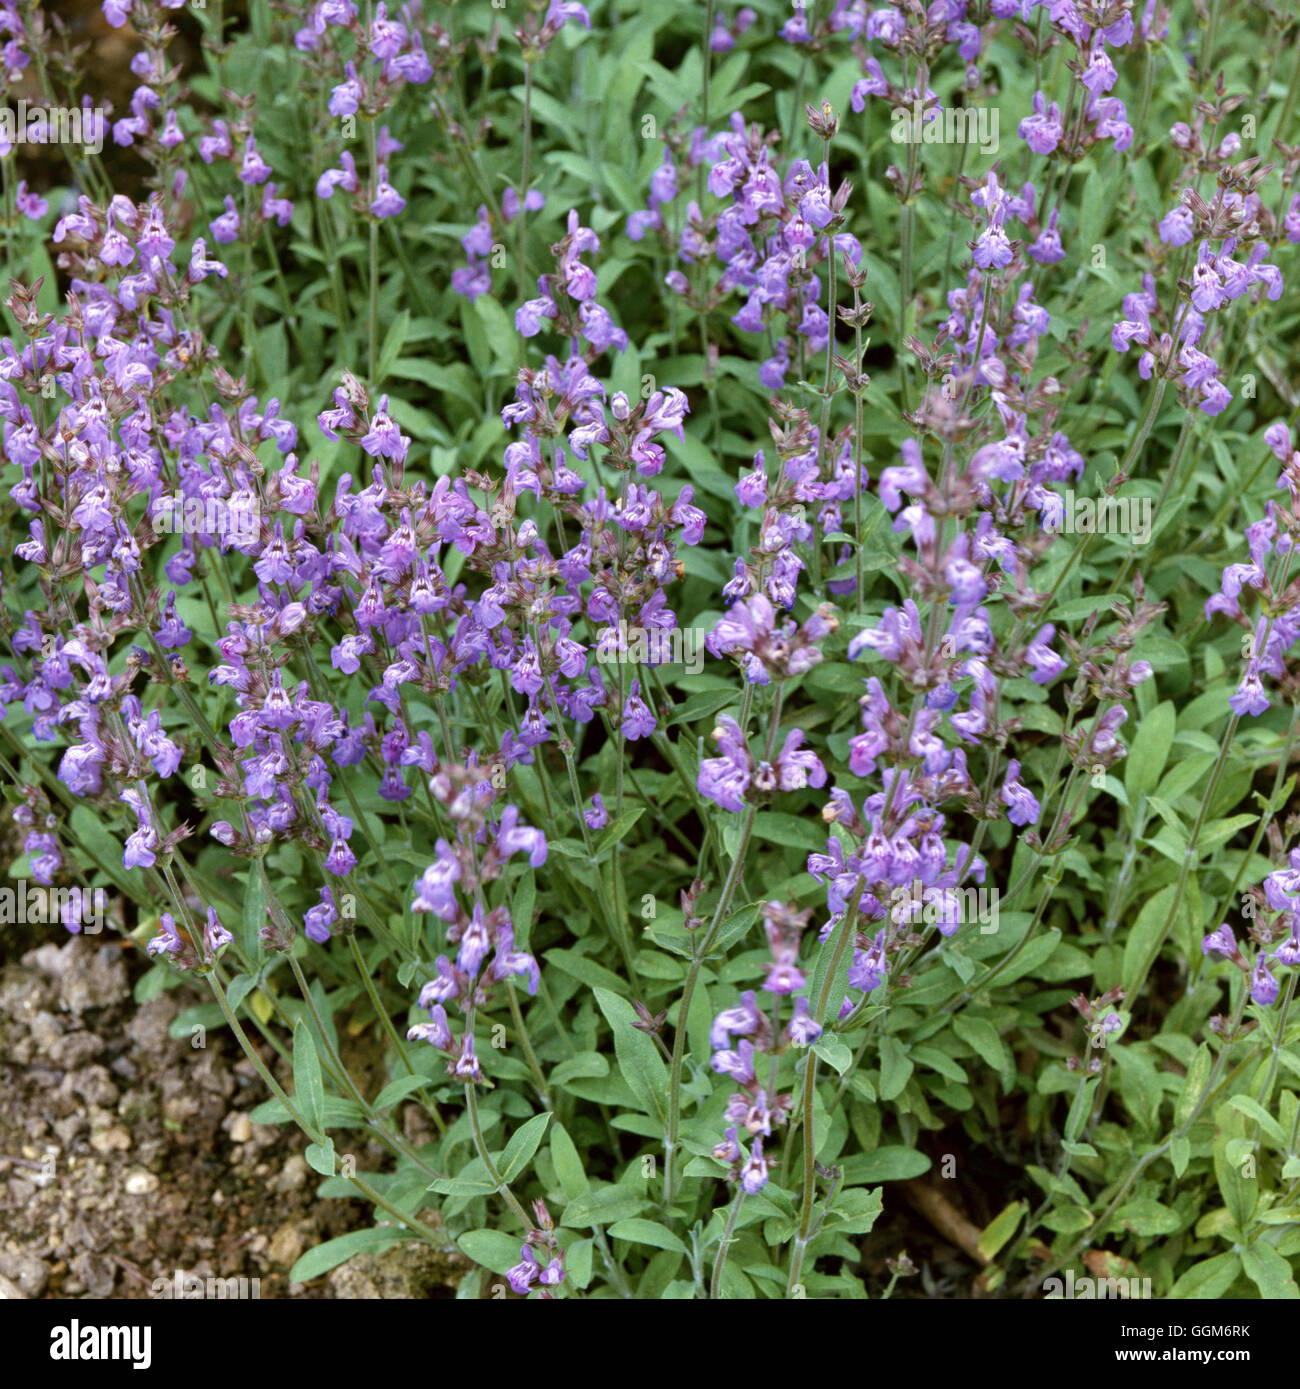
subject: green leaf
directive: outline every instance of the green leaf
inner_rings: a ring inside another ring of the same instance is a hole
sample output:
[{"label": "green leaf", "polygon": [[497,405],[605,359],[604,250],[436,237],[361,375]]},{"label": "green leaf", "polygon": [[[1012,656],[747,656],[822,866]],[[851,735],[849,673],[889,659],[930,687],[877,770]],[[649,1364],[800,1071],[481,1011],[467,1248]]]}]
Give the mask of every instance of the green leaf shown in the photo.
[{"label": "green leaf", "polygon": [[896,1180],[904,1180],[919,1176],[930,1168],[931,1162],[925,1154],[910,1148],[896,1145],[879,1148],[868,1154],[855,1154],[842,1163],[845,1184],[860,1185]]},{"label": "green leaf", "polygon": [[1293,1300],[1300,1299],[1300,1291],[1292,1275],[1289,1263],[1274,1247],[1260,1240],[1241,1251],[1242,1266],[1246,1274],[1257,1285],[1263,1298]]},{"label": "green leaf", "polygon": [[376,373],[376,385],[382,383],[387,377],[394,362],[400,357],[402,348],[405,344],[410,328],[411,316],[408,310],[402,310],[394,320],[387,333],[380,353]]},{"label": "green leaf", "polygon": [[1110,1054],[1120,1073],[1120,1084],[1126,1105],[1135,1118],[1144,1126],[1154,1122],[1164,1095],[1159,1073],[1149,1055],[1139,1046],[1115,1046]]},{"label": "green leaf", "polygon": [[582,1161],[575,1144],[563,1126],[557,1122],[551,1129],[550,1148],[551,1157],[567,1202],[572,1202],[589,1191],[589,1183]]},{"label": "green leaf", "polygon": [[491,375],[493,355],[484,323],[483,315],[467,302],[462,301],[458,307],[463,339],[476,377],[482,381]]},{"label": "green leaf", "polygon": [[759,812],[755,817],[753,832],[756,837],[774,843],[808,851],[819,852],[825,850],[827,835],[825,827],[819,817],[802,817],[782,812]]},{"label": "green leaf", "polygon": [[548,1111],[531,1118],[513,1134],[499,1160],[498,1166],[504,1181],[509,1182],[523,1170],[538,1150],[552,1116]]},{"label": "green leaf", "polygon": [[903,1091],[914,1070],[914,1064],[897,1038],[888,1035],[882,1039],[880,1047],[881,1077],[880,1098],[887,1101],[895,1099]]},{"label": "green leaf", "polygon": [[306,1252],[295,1263],[289,1273],[289,1282],[306,1283],[326,1273],[361,1252],[381,1253],[404,1239],[412,1238],[407,1234],[393,1227],[374,1227],[351,1232],[325,1242]]},{"label": "green leaf", "polygon": [[332,1138],[326,1137],[322,1143],[311,1143],[304,1151],[304,1158],[311,1168],[323,1176],[331,1177],[335,1175],[336,1167],[336,1157]]},{"label": "green leaf", "polygon": [[563,1224],[569,1228],[577,1229],[610,1224],[638,1215],[648,1203],[647,1198],[626,1187],[611,1185],[605,1185],[588,1191],[571,1201],[564,1211]]},{"label": "green leaf", "polygon": [[719,927],[717,935],[707,957],[720,957],[725,955],[733,944],[748,934],[760,912],[761,904],[747,904],[730,914]]},{"label": "green leaf", "polygon": [[590,1237],[572,1242],[565,1250],[565,1281],[580,1289],[586,1289],[591,1280],[594,1241]]},{"label": "green leaf", "polygon": [[515,336],[513,324],[510,317],[496,299],[489,295],[481,295],[474,301],[474,307],[484,326],[488,342],[494,355],[494,370],[509,372],[513,363]]},{"label": "green leaf", "polygon": [[1121,1224],[1126,1225],[1138,1236],[1149,1236],[1171,1234],[1178,1230],[1182,1222],[1175,1212],[1150,1198],[1141,1198],[1124,1204],[1116,1213],[1115,1220]]},{"label": "green leaf", "polygon": [[[362,1127],[365,1122],[365,1113],[355,1101],[326,1094],[324,1102],[324,1113],[322,1127],[326,1129],[337,1127]],[[262,1103],[253,1109],[249,1116],[252,1123],[268,1125],[290,1122],[291,1118],[288,1108],[277,1097]]]},{"label": "green leaf", "polygon": [[609,1227],[607,1232],[609,1236],[660,1249],[684,1254],[688,1251],[681,1239],[661,1224],[642,1218],[628,1218],[616,1222]]},{"label": "green leaf", "polygon": [[637,1016],[631,1004],[617,994],[599,986],[594,991],[597,1002],[613,1030],[617,1063],[621,1074],[646,1114],[658,1119],[666,1128],[668,1112],[668,1071],[650,1036],[634,1026]]},{"label": "green leaf", "polygon": [[1216,760],[1215,756],[1208,754],[1202,754],[1177,761],[1164,776],[1158,787],[1158,795],[1162,801],[1172,804],[1191,789],[1210,769]]},{"label": "green leaf", "polygon": [[402,1099],[430,1083],[427,1077],[416,1075],[406,1075],[392,1080],[384,1086],[374,1101],[374,1108],[381,1111],[392,1106]]},{"label": "green leaf", "polygon": [[[814,1001],[810,1010],[814,1016],[814,1021],[825,1025],[828,1017],[838,1016],[839,1009],[847,991],[848,972],[851,967],[854,951],[845,945],[834,976],[826,989],[828,975],[843,933],[851,924],[846,917],[819,948],[807,995]],[[825,987],[825,1008],[821,1017],[816,1017],[817,1001],[822,998]]]},{"label": "green leaf", "polygon": [[1180,1127],[1187,1121],[1205,1090],[1212,1066],[1212,1054],[1207,1044],[1201,1043],[1188,1068],[1184,1083],[1175,1102],[1174,1119],[1175,1125]]},{"label": "green leaf", "polygon": [[628,983],[605,967],[577,952],[555,947],[544,954],[545,961],[590,988],[609,991],[618,994],[626,994],[629,990]]},{"label": "green leaf", "polygon": [[518,1236],[511,1236],[501,1231],[488,1229],[466,1231],[457,1240],[458,1246],[470,1259],[497,1274],[504,1275],[521,1261],[522,1238]]},{"label": "green leaf", "polygon": [[1176,884],[1168,884],[1147,900],[1141,909],[1128,937],[1123,957],[1122,976],[1125,995],[1132,996],[1157,955],[1172,924],[1171,910],[1177,889]]},{"label": "green leaf", "polygon": [[515,929],[517,948],[527,951],[529,947],[529,940],[536,897],[535,875],[532,869],[528,867],[521,875],[514,887],[513,900],[511,906],[511,914]]},{"label": "green leaf", "polygon": [[883,1209],[883,1192],[878,1186],[869,1192],[857,1187],[847,1190],[842,1190],[835,1198],[828,1213],[825,1231],[844,1235],[865,1234],[871,1230]]},{"label": "green leaf", "polygon": [[853,1063],[853,1052],[849,1047],[832,1034],[826,1034],[813,1044],[812,1050],[838,1072],[842,1077]]},{"label": "green leaf", "polygon": [[1167,1294],[1170,1299],[1214,1300],[1220,1298],[1235,1282],[1241,1266],[1238,1255],[1234,1252],[1222,1254],[1200,1261],[1180,1277]]},{"label": "green leaf", "polygon": [[964,1042],[988,1065],[995,1070],[1003,1070],[1005,1063],[1005,1048],[997,1031],[988,1021],[959,1014],[953,1020],[953,1032]]},{"label": "green leaf", "polygon": [[1125,764],[1124,781],[1130,798],[1134,800],[1140,795],[1149,794],[1155,790],[1168,759],[1175,731],[1176,711],[1172,701],[1165,701],[1141,717]]},{"label": "green leaf", "polygon": [[[460,1176],[453,1178],[437,1178],[428,1184],[427,1190],[446,1196],[471,1197],[487,1195],[497,1190],[496,1184],[486,1175],[481,1162],[476,1159],[474,1165],[463,1170]],[[466,1175],[472,1170],[476,1170],[479,1175]]]},{"label": "green leaf", "polygon": [[325,1101],[322,1074],[314,1038],[304,1018],[300,1017],[295,1024],[293,1038],[293,1064],[296,1102],[315,1131],[320,1132],[323,1128]]},{"label": "green leaf", "polygon": [[1018,1227],[1026,1209],[1026,1202],[1017,1201],[1004,1208],[981,1233],[977,1242],[980,1253],[990,1260],[1002,1249]]},{"label": "green leaf", "polygon": [[1064,1133],[1066,1139],[1072,1142],[1077,1140],[1083,1131],[1091,1112],[1093,1095],[1098,1083],[1097,1079],[1080,1079],[1067,1116]]},{"label": "green leaf", "polygon": [[631,828],[644,814],[645,806],[638,806],[627,810],[615,821],[607,827],[596,844],[595,849],[597,859],[613,845],[621,842]]},{"label": "green leaf", "polygon": [[227,991],[227,1001],[232,1011],[237,1011],[240,1005],[250,992],[257,987],[257,980],[255,976],[247,974],[240,974],[230,981]]},{"label": "green leaf", "polygon": [[1258,1183],[1254,1178],[1245,1176],[1238,1152],[1230,1151],[1244,1135],[1246,1118],[1230,1104],[1225,1103],[1218,1106],[1215,1112],[1216,1131],[1213,1150],[1215,1175],[1225,1206],[1237,1228],[1243,1231],[1247,1230],[1258,1199]]},{"label": "green leaf", "polygon": [[264,951],[259,932],[266,925],[268,907],[261,873],[257,864],[253,863],[249,868],[246,881],[241,919],[239,946],[244,959],[253,967],[262,961]]},{"label": "green leaf", "polygon": [[1170,1140],[1169,1149],[1169,1155],[1176,1178],[1181,1178],[1186,1171],[1190,1160],[1191,1150],[1190,1141],[1185,1137],[1176,1136]]},{"label": "green leaf", "polygon": [[575,1078],[600,1078],[609,1074],[609,1065],[607,1059],[599,1053],[590,1051],[580,1053],[556,1065],[550,1073],[551,1084],[558,1087]]},{"label": "green leaf", "polygon": [[1279,1147],[1286,1149],[1288,1139],[1280,1124],[1254,1099],[1246,1095],[1239,1094],[1229,1099],[1229,1104],[1252,1120],[1272,1138]]}]

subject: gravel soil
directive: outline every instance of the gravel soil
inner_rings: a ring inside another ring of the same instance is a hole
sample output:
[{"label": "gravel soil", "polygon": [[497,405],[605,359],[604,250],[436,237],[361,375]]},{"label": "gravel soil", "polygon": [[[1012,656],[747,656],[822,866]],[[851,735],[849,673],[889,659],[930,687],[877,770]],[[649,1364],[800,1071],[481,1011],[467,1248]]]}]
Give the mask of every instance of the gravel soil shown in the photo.
[{"label": "gravel soil", "polygon": [[[381,1257],[362,1255],[310,1284],[289,1283],[288,1271],[305,1249],[371,1222],[365,1202],[317,1198],[318,1177],[303,1160],[305,1140],[295,1127],[254,1125],[249,1113],[269,1095],[234,1040],[212,1029],[203,1038],[169,1036],[172,1021],[198,997],[183,987],[137,1004],[131,990],[143,967],[129,943],[88,936],[49,940],[50,928],[28,928],[23,934],[46,942],[20,952],[19,927],[0,931],[0,1298],[152,1298],[156,1279],[173,1280],[177,1269],[206,1278],[244,1278],[260,1298],[447,1298],[468,1265],[461,1255],[401,1244]],[[386,1170],[386,1154],[379,1147],[358,1149],[358,1170]]]}]

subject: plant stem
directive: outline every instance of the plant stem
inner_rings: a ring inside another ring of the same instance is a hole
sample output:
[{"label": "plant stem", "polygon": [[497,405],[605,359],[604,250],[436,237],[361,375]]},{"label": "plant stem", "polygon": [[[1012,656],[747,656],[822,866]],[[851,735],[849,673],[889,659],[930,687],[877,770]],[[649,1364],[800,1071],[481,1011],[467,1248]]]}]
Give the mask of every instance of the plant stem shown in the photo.
[{"label": "plant stem", "polygon": [[[497,1168],[483,1138],[478,1109],[476,1087],[471,1081],[465,1087],[470,1126],[475,1149],[497,1191],[527,1232],[533,1228],[533,1222],[522,1205],[514,1195],[510,1187]],[[467,1023],[468,1028],[472,1022],[472,1016]]]},{"label": "plant stem", "polygon": [[734,1235],[735,1227],[746,1197],[743,1187],[738,1185],[735,1196],[730,1209],[714,1263],[710,1285],[710,1300],[720,1300],[722,1274]]}]

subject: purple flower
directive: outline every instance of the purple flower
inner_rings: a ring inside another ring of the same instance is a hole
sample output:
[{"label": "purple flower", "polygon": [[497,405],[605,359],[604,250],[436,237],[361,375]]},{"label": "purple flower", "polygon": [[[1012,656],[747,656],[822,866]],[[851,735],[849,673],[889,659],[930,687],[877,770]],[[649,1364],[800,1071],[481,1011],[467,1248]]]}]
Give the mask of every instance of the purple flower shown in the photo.
[{"label": "purple flower", "polygon": [[1003,803],[1009,807],[1008,819],[1013,824],[1020,826],[1037,823],[1040,812],[1040,806],[1038,801],[1019,779],[1020,762],[1012,758],[1009,763],[1006,776],[1000,794]]},{"label": "purple flower", "polygon": [[545,15],[545,26],[557,32],[568,20],[575,20],[590,30],[590,18],[587,9],[575,0],[552,0]]},{"label": "purple flower", "polygon": [[320,889],[320,901],[318,905],[309,909],[304,916],[304,930],[309,939],[323,945],[330,937],[330,929],[337,919],[338,915],[332,891],[327,885]]},{"label": "purple flower", "polygon": [[431,1022],[416,1024],[408,1028],[407,1039],[415,1041],[425,1041],[443,1051],[453,1050],[454,1043],[444,1008],[441,1004],[435,1004],[430,1009]]},{"label": "purple flower", "polygon": [[1065,254],[1057,228],[1058,214],[1055,208],[1050,215],[1048,223],[1037,238],[1028,248],[1028,255],[1040,264],[1050,264],[1058,262],[1064,258]]},{"label": "purple flower", "polygon": [[497,850],[504,859],[518,852],[528,853],[530,866],[539,867],[546,861],[548,851],[546,838],[541,831],[518,823],[518,808],[509,804],[503,809],[496,837]]},{"label": "purple flower", "polygon": [[17,210],[30,220],[39,220],[48,212],[48,201],[38,195],[29,191],[25,180],[20,180],[16,188],[15,199]]},{"label": "purple flower", "polygon": [[204,944],[205,960],[209,962],[215,959],[216,952],[233,941],[233,934],[222,925],[215,910],[208,907],[204,932]]},{"label": "purple flower", "polygon": [[1056,630],[1053,624],[1045,624],[1025,650],[1025,658],[1032,668],[1031,679],[1036,683],[1042,685],[1049,684],[1067,668],[1067,662],[1051,649],[1050,643],[1055,639]]},{"label": "purple flower", "polygon": [[626,738],[634,740],[649,737],[656,727],[656,721],[640,695],[640,681],[632,681],[632,689],[626,701],[622,715],[622,735]]},{"label": "purple flower", "polygon": [[745,1155],[737,1139],[738,1130],[736,1126],[730,1126],[725,1131],[724,1140],[712,1148],[712,1156],[720,1162],[731,1164],[739,1162]]},{"label": "purple flower", "polygon": [[1248,665],[1236,690],[1227,703],[1238,716],[1257,716],[1266,712],[1270,706],[1270,701],[1263,687],[1258,665],[1253,662]]},{"label": "purple flower", "polygon": [[738,813],[743,809],[745,793],[750,783],[750,760],[744,737],[734,719],[724,714],[713,732],[713,738],[718,744],[722,756],[703,760],[700,766],[696,785],[700,793],[726,810]]},{"label": "purple flower", "polygon": [[[513,927],[508,921],[496,928],[496,952],[490,973],[493,979],[502,980],[511,975],[519,975],[528,979],[528,991],[530,995],[535,995],[539,986],[540,972],[537,960],[530,954],[515,948]],[[471,974],[475,971],[465,970]]]},{"label": "purple flower", "polygon": [[788,1033],[793,1044],[800,1046],[809,1045],[820,1037],[823,1031],[822,1026],[814,1021],[810,1015],[807,998],[801,996],[796,1001],[794,1015],[788,1025]]},{"label": "purple flower", "polygon": [[538,1261],[531,1247],[525,1244],[521,1249],[521,1262],[507,1271],[506,1275],[512,1289],[516,1294],[526,1295],[539,1275]]},{"label": "purple flower", "polygon": [[388,395],[380,397],[378,408],[371,420],[369,428],[360,441],[362,447],[371,457],[385,457],[398,461],[404,460],[410,443],[388,414]]},{"label": "purple flower", "polygon": [[160,932],[147,944],[147,953],[152,956],[164,953],[175,956],[183,952],[186,943],[180,934],[174,918],[170,913],[165,912],[160,915]]},{"label": "purple flower", "polygon": [[1033,114],[1022,119],[1018,127],[1018,132],[1034,153],[1048,155],[1054,152],[1064,136],[1059,105],[1054,101],[1048,107],[1044,94],[1038,90],[1033,99]]},{"label": "purple flower", "polygon": [[[511,222],[519,215],[520,205],[518,194],[514,186],[508,186],[502,196],[502,214],[507,222]],[[529,189],[523,201],[523,211],[539,211],[545,206],[545,197],[538,189]],[[486,222],[486,208],[480,208],[480,219]],[[490,235],[487,251],[480,250],[479,254],[486,254],[490,249]],[[471,249],[467,245],[465,250]]]},{"label": "purple flower", "polygon": [[1267,956],[1261,951],[1257,957],[1250,978],[1250,996],[1253,1002],[1260,1006],[1269,1007],[1276,999],[1280,987],[1269,969]]},{"label": "purple flower", "polygon": [[452,1062],[448,1063],[447,1072],[465,1083],[477,1083],[482,1077],[481,1067],[474,1051],[473,1035],[467,1032],[463,1035],[459,1056]]},{"label": "purple flower", "polygon": [[224,245],[236,241],[239,235],[241,219],[232,196],[228,195],[224,199],[226,212],[208,224],[215,242]]},{"label": "purple flower", "polygon": [[761,1137],[755,1134],[751,1155],[741,1173],[741,1187],[748,1195],[757,1194],[768,1182],[768,1164],[763,1155]]},{"label": "purple flower", "polygon": [[272,174],[272,169],[262,158],[256,149],[255,141],[251,136],[246,145],[238,176],[241,182],[251,186],[263,183]]},{"label": "purple flower", "polygon": [[1272,958],[1279,964],[1290,966],[1300,965],[1300,923],[1292,926],[1292,933],[1275,950]]},{"label": "purple flower", "polygon": [[375,195],[370,204],[370,210],[377,218],[384,219],[398,215],[406,205],[405,200],[388,181],[387,168],[381,164],[378,173],[378,179],[375,190]]},{"label": "purple flower", "polygon": [[1231,927],[1226,923],[1222,923],[1217,930],[1206,935],[1202,942],[1202,955],[1218,954],[1227,958],[1240,960],[1241,956]]}]

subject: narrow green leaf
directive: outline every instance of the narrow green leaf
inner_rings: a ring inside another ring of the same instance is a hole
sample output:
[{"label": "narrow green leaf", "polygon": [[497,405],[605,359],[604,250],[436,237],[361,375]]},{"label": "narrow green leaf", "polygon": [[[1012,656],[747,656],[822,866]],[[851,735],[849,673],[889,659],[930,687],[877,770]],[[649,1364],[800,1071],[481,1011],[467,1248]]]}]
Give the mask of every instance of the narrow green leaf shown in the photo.
[{"label": "narrow green leaf", "polygon": [[1130,932],[1123,957],[1122,976],[1125,995],[1131,997],[1157,955],[1172,924],[1171,910],[1177,889],[1176,884],[1168,884],[1148,899],[1142,907]]},{"label": "narrow green leaf", "polygon": [[1022,1201],[1017,1201],[1004,1208],[981,1233],[977,1241],[979,1252],[991,1261],[1010,1239],[1019,1225],[1026,1209],[1026,1204]]},{"label": "narrow green leaf", "polygon": [[1300,1291],[1292,1275],[1289,1263],[1274,1247],[1260,1240],[1241,1251],[1242,1266],[1247,1275],[1256,1285],[1264,1298],[1294,1300],[1300,1299]]},{"label": "narrow green leaf", "polygon": [[300,1110],[318,1133],[323,1129],[325,1099],[322,1074],[314,1038],[304,1018],[300,1017],[295,1024],[293,1036],[293,1061],[295,1096]]},{"label": "narrow green leaf", "polygon": [[613,1030],[616,1058],[621,1076],[631,1089],[645,1113],[658,1120],[666,1126],[668,1110],[668,1070],[651,1037],[634,1026],[638,1016],[628,1001],[608,989],[597,987],[594,991],[597,1002]]},{"label": "narrow green leaf", "polygon": [[289,1273],[289,1282],[306,1283],[324,1274],[361,1252],[381,1253],[409,1236],[394,1227],[376,1227],[351,1232],[325,1242],[306,1252],[295,1263]]},{"label": "narrow green leaf", "polygon": [[688,1251],[681,1239],[661,1224],[647,1219],[634,1217],[621,1220],[610,1225],[607,1232],[609,1236],[660,1249],[684,1254]]},{"label": "narrow green leaf", "polygon": [[523,1170],[532,1159],[540,1145],[552,1116],[548,1111],[531,1118],[513,1134],[499,1160],[498,1167],[504,1180],[509,1182]]},{"label": "narrow green leaf", "polygon": [[1125,763],[1124,780],[1130,798],[1135,800],[1139,795],[1149,794],[1155,790],[1168,759],[1175,731],[1176,711],[1172,701],[1164,701],[1141,717]]},{"label": "narrow green leaf", "polygon": [[572,1202],[589,1191],[589,1183],[582,1161],[575,1144],[563,1126],[557,1122],[551,1129],[550,1148],[552,1160],[567,1201]]},{"label": "narrow green leaf", "polygon": [[1168,1297],[1174,1299],[1214,1300],[1223,1296],[1236,1280],[1241,1268],[1241,1261],[1236,1252],[1222,1254],[1200,1261],[1180,1277],[1170,1290]]}]

